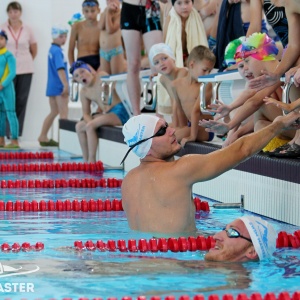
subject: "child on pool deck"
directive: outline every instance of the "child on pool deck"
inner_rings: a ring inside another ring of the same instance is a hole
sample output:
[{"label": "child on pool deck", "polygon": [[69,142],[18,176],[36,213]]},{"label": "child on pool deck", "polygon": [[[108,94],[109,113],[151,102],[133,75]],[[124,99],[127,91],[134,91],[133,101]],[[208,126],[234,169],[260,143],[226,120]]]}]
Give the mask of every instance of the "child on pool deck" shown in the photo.
[{"label": "child on pool deck", "polygon": [[47,136],[49,130],[52,125],[55,118],[59,114],[60,119],[68,119],[68,105],[69,87],[68,80],[67,61],[65,57],[64,53],[61,47],[65,44],[67,37],[68,30],[62,25],[56,25],[52,27],[52,37],[53,41],[49,50],[48,55],[48,76],[47,81],[46,96],[49,97],[50,112],[44,120],[42,128],[38,140],[41,146],[58,146],[58,142],[51,139],[49,140]]},{"label": "child on pool deck", "polygon": [[68,54],[69,63],[71,66],[75,60],[76,62],[75,53],[75,49],[77,46],[77,60],[81,60],[88,64],[96,71],[98,70],[100,65],[99,50],[99,41],[100,31],[99,22],[97,19],[98,15],[100,12],[99,4],[97,0],[84,0],[82,7],[82,12],[86,20],[79,22],[75,22],[72,26],[69,43]]},{"label": "child on pool deck", "polygon": [[101,15],[100,20],[100,30],[101,28],[100,37],[100,61],[101,69],[109,74],[117,74],[121,73],[126,72],[127,68],[122,44],[122,40],[120,24],[120,0],[107,0],[107,6],[104,11]]},{"label": "child on pool deck", "polygon": [[[281,101],[282,93],[282,83],[278,82],[275,89],[272,87],[268,87],[256,93],[248,99],[242,101],[234,107],[238,108],[232,119],[227,123],[217,121],[219,120],[200,121],[201,126],[206,127],[206,131],[224,134],[230,130],[238,126],[248,117],[255,113],[254,118],[254,132],[266,126],[274,120],[277,116],[282,115],[281,109],[274,107],[264,105],[264,98],[271,95],[278,100]],[[242,45],[241,51],[236,54],[235,58],[239,58],[243,59],[244,67],[244,71],[249,80],[250,79],[260,76],[262,69],[268,71],[273,71],[279,63],[276,57],[278,50],[273,40],[264,33],[254,33],[243,42]],[[295,131],[285,131],[284,135],[276,137],[277,141],[276,143],[287,143],[289,139],[294,137]],[[214,110],[217,113],[218,109]]]},{"label": "child on pool deck", "polygon": [[[96,162],[96,155],[99,139],[97,135],[97,129],[102,126],[119,126],[124,124],[129,118],[129,115],[114,88],[113,91],[112,98],[112,103],[109,105],[104,104],[100,96],[102,93],[102,84],[101,77],[108,74],[100,70],[97,74],[90,69],[88,65],[80,61],[75,61],[69,70],[73,77],[74,80],[82,85],[80,92],[80,98],[82,106],[83,115],[83,119],[76,124],[76,132],[78,136],[83,155],[84,160],[90,162]],[[97,113],[91,115],[91,105],[93,101],[98,107]]]},{"label": "child on pool deck", "polygon": [[[0,147],[9,148],[19,148],[18,138],[19,130],[19,125],[18,120],[16,116],[15,105],[16,105],[15,92],[13,80],[16,75],[16,60],[12,53],[6,49],[6,43],[8,38],[6,32],[0,29]],[[11,143],[5,146],[6,120],[6,116],[9,122],[11,134],[12,136]]]},{"label": "child on pool deck", "polygon": [[[175,100],[178,106],[181,107],[184,114],[188,121],[188,123],[176,129],[176,133],[175,134],[178,141],[181,142],[183,148],[186,142],[197,141],[211,141],[215,137],[198,126],[199,120],[206,119],[212,119],[211,115],[203,115],[200,109],[200,101],[199,96],[200,82],[198,82],[198,77],[208,75],[214,67],[215,61],[215,56],[206,46],[196,46],[191,52],[187,61],[188,69],[188,73],[185,77],[179,78],[173,81],[173,91]],[[212,96],[211,89],[211,85],[208,85],[206,89],[206,98],[209,102]]]},{"label": "child on pool deck", "polygon": [[[149,55],[149,59],[150,63],[154,66],[156,72],[157,72],[161,75],[158,80],[165,89],[169,95],[172,108],[172,126],[176,127],[180,126],[184,126],[187,122],[186,118],[182,112],[180,113],[177,111],[181,108],[175,103],[172,87],[172,83],[175,79],[185,77],[188,73],[187,68],[180,68],[176,67],[174,54],[171,48],[167,44],[163,43],[159,43],[154,45],[150,48]],[[158,106],[160,105],[159,100],[160,100],[158,96]],[[183,120],[178,119],[183,116]]]}]

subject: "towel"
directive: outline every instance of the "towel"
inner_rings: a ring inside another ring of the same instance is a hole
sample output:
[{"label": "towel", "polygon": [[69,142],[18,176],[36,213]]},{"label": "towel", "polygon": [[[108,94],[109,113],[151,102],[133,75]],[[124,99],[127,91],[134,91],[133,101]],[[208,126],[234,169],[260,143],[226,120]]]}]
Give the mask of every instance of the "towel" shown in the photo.
[{"label": "towel", "polygon": [[[165,43],[169,45],[173,51],[175,55],[176,59],[176,67],[184,67],[181,35],[181,31],[182,25],[180,17],[175,10],[173,6],[169,13],[170,17],[170,21],[167,32],[166,39]],[[195,8],[193,8],[189,17],[186,23],[185,29],[187,37],[187,49],[189,54],[194,47],[199,45],[203,45],[208,47],[208,43],[204,26],[199,14]]]},{"label": "towel", "polygon": [[216,58],[216,62],[215,67],[219,69],[219,72],[224,70],[227,67],[224,63],[224,59],[225,49],[229,42],[230,42],[245,35],[241,15],[241,4],[239,3],[233,4],[229,4],[228,1],[223,1],[220,9],[220,13],[217,31],[216,46],[215,52]]}]

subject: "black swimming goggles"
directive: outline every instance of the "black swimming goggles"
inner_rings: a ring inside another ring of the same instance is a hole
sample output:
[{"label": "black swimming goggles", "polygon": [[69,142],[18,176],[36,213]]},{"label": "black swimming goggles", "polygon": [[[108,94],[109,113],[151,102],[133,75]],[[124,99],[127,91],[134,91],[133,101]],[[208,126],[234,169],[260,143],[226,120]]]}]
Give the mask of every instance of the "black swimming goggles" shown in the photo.
[{"label": "black swimming goggles", "polygon": [[241,235],[236,229],[232,228],[227,228],[229,229],[224,228],[223,230],[224,230],[229,238],[242,238],[252,243],[252,240]]},{"label": "black swimming goggles", "polygon": [[124,164],[123,163],[132,149],[142,143],[150,139],[155,137],[162,136],[165,134],[168,127],[168,123],[165,123],[165,126],[161,127],[154,135],[148,138],[144,139],[141,140],[134,144],[128,147],[130,147],[130,148],[125,155],[123,159],[120,164]]}]

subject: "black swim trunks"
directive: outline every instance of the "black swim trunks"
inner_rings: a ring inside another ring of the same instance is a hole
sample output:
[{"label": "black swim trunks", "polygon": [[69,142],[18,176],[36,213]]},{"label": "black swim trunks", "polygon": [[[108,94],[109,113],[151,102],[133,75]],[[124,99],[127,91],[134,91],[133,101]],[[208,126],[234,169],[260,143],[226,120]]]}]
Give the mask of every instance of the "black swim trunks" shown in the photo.
[{"label": "black swim trunks", "polygon": [[149,17],[148,16],[145,7],[140,5],[134,5],[124,2],[122,3],[121,18],[121,30],[134,30],[142,32],[142,34],[152,31],[157,30],[162,30],[161,26],[160,21],[159,13],[153,14]]},{"label": "black swim trunks", "polygon": [[89,55],[91,56],[86,56],[78,58],[78,60],[82,61],[94,68],[94,69],[96,72],[100,65],[100,59],[99,55]]}]

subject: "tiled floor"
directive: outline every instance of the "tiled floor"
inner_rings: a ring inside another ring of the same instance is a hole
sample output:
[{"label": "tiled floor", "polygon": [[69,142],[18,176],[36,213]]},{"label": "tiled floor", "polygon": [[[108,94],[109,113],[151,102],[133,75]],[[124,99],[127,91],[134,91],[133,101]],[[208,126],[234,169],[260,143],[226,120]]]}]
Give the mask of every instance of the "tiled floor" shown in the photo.
[{"label": "tiled floor", "polygon": [[[20,137],[19,142],[21,149],[30,149],[32,150],[37,149],[35,150],[48,148],[51,149],[55,149],[58,147],[42,147],[40,146],[38,141],[30,141],[22,140],[22,137],[21,139]],[[6,144],[8,144],[11,142],[8,140],[6,140]]]}]

